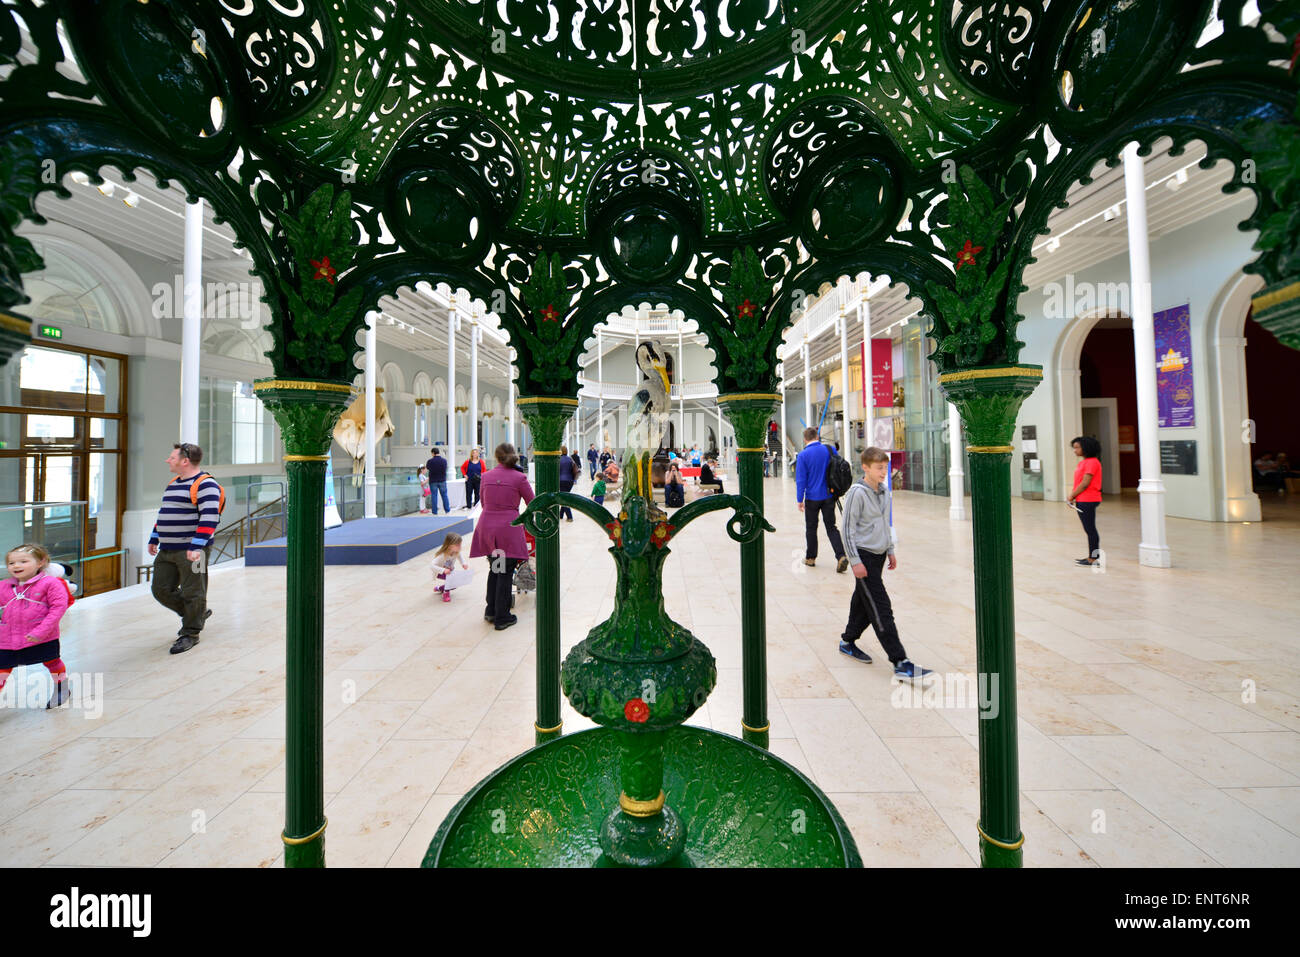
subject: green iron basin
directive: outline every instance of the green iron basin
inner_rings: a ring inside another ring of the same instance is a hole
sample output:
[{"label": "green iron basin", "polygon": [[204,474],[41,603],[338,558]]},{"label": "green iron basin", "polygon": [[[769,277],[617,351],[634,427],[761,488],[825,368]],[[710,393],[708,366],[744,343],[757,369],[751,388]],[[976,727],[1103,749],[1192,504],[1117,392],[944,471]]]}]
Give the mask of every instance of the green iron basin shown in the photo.
[{"label": "green iron basin", "polygon": [[[664,789],[667,805],[675,809],[687,829],[684,852],[671,866],[861,867],[861,858],[845,823],[827,797],[802,773],[768,751],[719,732],[682,725],[668,732],[664,752]],[[573,867],[606,866],[598,840],[602,823],[619,801],[619,731],[597,728],[554,739],[515,757],[480,782],[449,812],[430,845],[422,867]]]}]

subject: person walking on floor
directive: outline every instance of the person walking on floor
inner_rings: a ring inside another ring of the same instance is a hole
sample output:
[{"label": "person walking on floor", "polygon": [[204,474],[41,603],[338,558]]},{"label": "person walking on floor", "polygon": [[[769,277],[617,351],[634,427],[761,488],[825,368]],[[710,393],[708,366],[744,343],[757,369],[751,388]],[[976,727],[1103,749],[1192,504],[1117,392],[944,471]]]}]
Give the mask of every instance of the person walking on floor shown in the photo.
[{"label": "person walking on floor", "polygon": [[870,446],[860,454],[863,477],[845,493],[843,523],[845,548],[852,557],[855,584],[847,623],[841,637],[839,651],[864,663],[871,663],[871,657],[856,645],[867,625],[874,627],[877,638],[894,667],[894,676],[911,681],[932,674],[931,670],[918,667],[909,660],[899,637],[889,596],[883,583],[883,571],[886,566],[892,571],[898,567],[890,532],[891,496],[885,482],[889,461],[888,453]]},{"label": "person walking on floor", "polygon": [[593,481],[595,479],[599,455],[593,442],[587,451],[586,456],[588,461],[590,477]]},{"label": "person walking on floor", "polygon": [[441,495],[444,512],[451,513],[447,487],[447,460],[441,456],[439,448],[434,447],[431,451],[431,457],[427,460],[426,465],[430,490],[430,502],[433,514],[438,515],[438,496]]},{"label": "person walking on floor", "polygon": [[480,502],[480,484],[483,471],[483,464],[478,447],[471,450],[469,459],[462,464],[461,470],[466,480],[466,508],[470,509]]},{"label": "person walking on floor", "polygon": [[155,556],[151,578],[152,594],[158,602],[181,616],[182,622],[177,638],[170,648],[171,655],[186,652],[198,643],[206,619],[212,612],[207,608],[208,566],[212,538],[218,524],[224,492],[214,478],[199,468],[203,454],[200,446],[179,442],[165,461],[175,476],[166,488],[148,546],[149,555]]},{"label": "person walking on floor", "polygon": [[805,447],[797,456],[795,465],[796,499],[799,509],[805,516],[806,550],[804,565],[814,566],[818,552],[817,523],[820,515],[837,561],[837,572],[842,573],[848,569],[849,563],[835,519],[835,500],[827,488],[826,473],[831,454],[829,448],[819,441],[818,432],[813,427],[804,430]]},{"label": "person walking on floor", "polygon": [[1099,457],[1101,450],[1099,440],[1090,436],[1079,436],[1072,440],[1071,447],[1079,461],[1074,474],[1073,487],[1066,500],[1068,506],[1073,507],[1077,512],[1086,534],[1088,547],[1088,557],[1074,560],[1080,566],[1092,566],[1102,560],[1096,521],[1096,512],[1102,500],[1102,468]]},{"label": "person walking on floor", "polygon": [[528,503],[534,498],[534,492],[524,473],[516,469],[518,457],[513,444],[503,443],[496,447],[494,455],[497,465],[483,475],[481,487],[482,510],[475,527],[471,544],[470,558],[485,557],[490,561],[486,595],[485,620],[493,622],[497,630],[504,630],[517,622],[517,617],[511,613],[513,575],[516,566],[529,557],[524,528],[510,524],[519,516],[519,502]]},{"label": "person walking on floor", "polygon": [[[572,490],[576,480],[578,466],[568,452],[566,446],[561,446],[560,455],[558,464],[559,472],[559,491],[568,492]],[[559,515],[570,523],[573,522],[572,509],[566,506],[561,506]]]},{"label": "person walking on floor", "polygon": [[34,544],[24,544],[11,549],[5,556],[7,570],[12,577],[0,581],[0,689],[4,688],[14,667],[41,664],[49,671],[55,686],[45,708],[51,709],[60,707],[69,697],[67,670],[61,656],[58,624],[71,602],[71,592],[66,581],[50,572],[50,556],[44,547]]}]

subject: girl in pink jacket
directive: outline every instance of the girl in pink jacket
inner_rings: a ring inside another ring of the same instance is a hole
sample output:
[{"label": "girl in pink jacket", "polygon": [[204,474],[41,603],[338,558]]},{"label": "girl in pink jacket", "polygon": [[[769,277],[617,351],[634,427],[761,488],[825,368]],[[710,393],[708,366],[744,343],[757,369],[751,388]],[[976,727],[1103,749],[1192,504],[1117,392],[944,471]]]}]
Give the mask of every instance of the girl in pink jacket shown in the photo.
[{"label": "girl in pink jacket", "polygon": [[6,564],[11,577],[0,582],[0,689],[4,686],[13,668],[22,665],[44,664],[54,678],[55,686],[46,708],[56,708],[69,698],[67,669],[60,657],[58,622],[68,608],[70,592],[63,580],[48,573],[49,555],[40,545],[24,544],[6,553]]}]

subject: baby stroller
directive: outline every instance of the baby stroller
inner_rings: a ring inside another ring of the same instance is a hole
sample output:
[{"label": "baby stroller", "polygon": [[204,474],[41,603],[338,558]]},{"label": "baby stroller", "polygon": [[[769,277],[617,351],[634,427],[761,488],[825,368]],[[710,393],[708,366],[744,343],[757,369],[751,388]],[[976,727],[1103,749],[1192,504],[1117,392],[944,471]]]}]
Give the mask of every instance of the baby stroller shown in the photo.
[{"label": "baby stroller", "polygon": [[528,554],[528,558],[516,566],[513,576],[513,585],[516,593],[522,594],[535,591],[537,586],[534,559],[536,548],[535,538],[529,533],[525,532]]}]

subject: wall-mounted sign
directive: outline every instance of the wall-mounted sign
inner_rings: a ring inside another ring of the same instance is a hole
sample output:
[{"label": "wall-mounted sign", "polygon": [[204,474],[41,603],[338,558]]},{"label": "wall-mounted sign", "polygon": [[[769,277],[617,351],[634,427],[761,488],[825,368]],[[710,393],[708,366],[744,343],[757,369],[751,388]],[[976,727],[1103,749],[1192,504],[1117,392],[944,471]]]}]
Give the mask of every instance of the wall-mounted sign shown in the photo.
[{"label": "wall-mounted sign", "polygon": [[1197,444],[1195,440],[1177,440],[1167,441],[1161,440],[1160,445],[1160,471],[1164,474],[1197,475]]},{"label": "wall-mounted sign", "polygon": [[38,335],[44,338],[58,340],[62,340],[62,332],[61,328],[50,325],[40,325],[38,328]]},{"label": "wall-mounted sign", "polygon": [[1136,449],[1136,427],[1132,425],[1118,425],[1118,452],[1134,452]]},{"label": "wall-mounted sign", "polygon": [[1195,427],[1194,390],[1189,305],[1183,305],[1154,314],[1157,380],[1158,414],[1158,426],[1164,428]]}]

